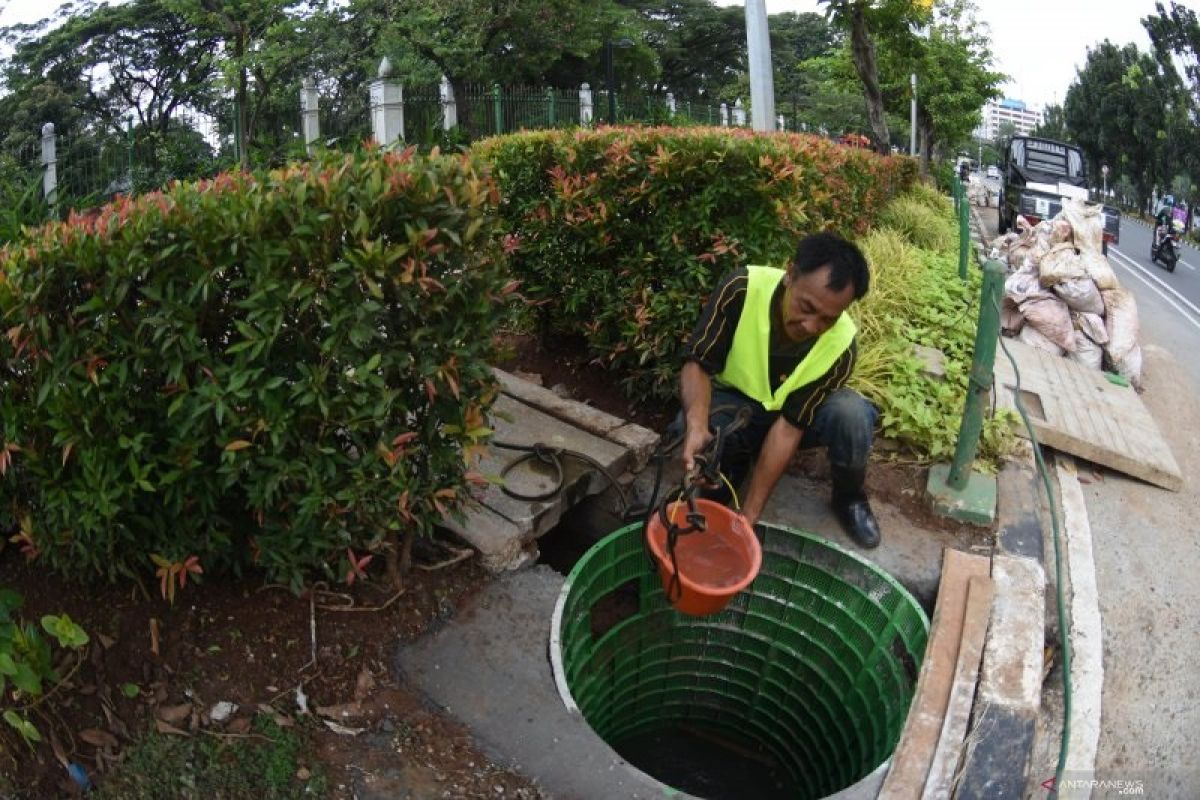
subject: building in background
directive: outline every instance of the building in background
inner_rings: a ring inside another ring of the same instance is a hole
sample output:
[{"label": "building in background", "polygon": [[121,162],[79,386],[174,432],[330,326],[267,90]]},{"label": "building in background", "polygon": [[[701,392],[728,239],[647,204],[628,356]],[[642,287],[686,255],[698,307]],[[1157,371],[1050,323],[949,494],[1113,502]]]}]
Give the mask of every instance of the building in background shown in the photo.
[{"label": "building in background", "polygon": [[980,126],[974,133],[975,139],[994,140],[1004,123],[1012,123],[1018,134],[1027,135],[1044,120],[1041,111],[1028,108],[1023,101],[1006,98],[998,101],[994,100],[988,101],[982,111],[982,118]]}]

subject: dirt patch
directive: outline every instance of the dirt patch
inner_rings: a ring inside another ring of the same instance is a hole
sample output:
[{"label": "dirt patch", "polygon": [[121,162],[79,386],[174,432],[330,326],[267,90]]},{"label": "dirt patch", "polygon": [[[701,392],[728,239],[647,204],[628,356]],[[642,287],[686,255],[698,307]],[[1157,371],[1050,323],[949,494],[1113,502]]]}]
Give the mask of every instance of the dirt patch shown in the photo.
[{"label": "dirt patch", "polygon": [[[433,571],[414,569],[400,598],[380,584],[356,582],[352,587],[319,584],[299,597],[285,587],[263,585],[254,578],[210,580],[180,592],[173,607],[158,597],[157,587],[83,587],[46,576],[27,563],[13,547],[0,555],[0,583],[21,592],[26,601],[20,616],[32,621],[47,613],[68,613],[92,638],[78,667],[70,660],[59,671],[70,676],[50,703],[30,714],[48,742],[52,735],[66,760],[80,764],[97,784],[120,763],[127,748],[153,726],[177,736],[244,736],[255,713],[270,713],[278,723],[304,732],[310,760],[301,771],[323,769],[330,797],[538,797],[537,791],[526,778],[496,766],[474,747],[466,730],[436,712],[392,676],[394,649],[448,618],[490,578],[472,559]],[[74,787],[50,746],[39,747],[31,755],[10,731],[1,731],[3,760],[0,773],[27,798],[66,796]],[[237,709],[220,722],[219,702],[235,704]],[[439,558],[429,549],[429,564]],[[336,733],[325,721],[342,727]]]}]

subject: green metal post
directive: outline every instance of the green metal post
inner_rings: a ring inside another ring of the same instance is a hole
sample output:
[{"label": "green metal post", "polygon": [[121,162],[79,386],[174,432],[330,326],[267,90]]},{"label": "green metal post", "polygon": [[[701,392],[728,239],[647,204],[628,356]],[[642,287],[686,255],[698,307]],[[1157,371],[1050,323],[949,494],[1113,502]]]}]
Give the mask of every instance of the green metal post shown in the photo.
[{"label": "green metal post", "polygon": [[548,125],[552,128],[556,126],[556,95],[554,89],[548,88],[546,91],[548,115]]},{"label": "green metal post", "polygon": [[957,175],[952,175],[952,195],[954,202],[955,213],[958,214],[960,203],[960,195],[961,185]]},{"label": "green metal post", "polygon": [[498,135],[504,133],[504,117],[503,113],[501,87],[498,82],[493,85],[493,103],[495,128]]},{"label": "green metal post", "polygon": [[959,277],[965,282],[967,278],[967,267],[970,249],[969,205],[965,197],[960,201],[959,210]]},{"label": "green metal post", "polygon": [[946,483],[953,489],[961,491],[966,487],[983,428],[984,407],[993,384],[993,373],[999,330],[999,312],[1006,269],[999,261],[990,260],[984,265],[981,306],[967,394],[955,452]]}]

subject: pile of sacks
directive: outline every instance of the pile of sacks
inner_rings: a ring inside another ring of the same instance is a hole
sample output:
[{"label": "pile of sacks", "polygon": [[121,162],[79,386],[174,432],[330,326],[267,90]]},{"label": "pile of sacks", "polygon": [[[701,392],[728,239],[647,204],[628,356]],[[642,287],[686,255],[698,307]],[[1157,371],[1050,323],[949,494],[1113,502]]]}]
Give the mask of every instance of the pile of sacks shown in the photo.
[{"label": "pile of sacks", "polygon": [[1135,388],[1141,388],[1142,352],[1138,343],[1139,325],[1135,296],[1120,286],[1115,273],[1102,252],[1103,221],[1101,207],[1071,199],[1057,216],[1033,226],[1023,217],[1017,216],[1015,230],[995,241],[991,257],[1007,262],[1008,270],[1001,316],[1001,332],[1047,352],[1063,355],[1095,369],[1108,369],[1126,377]]}]

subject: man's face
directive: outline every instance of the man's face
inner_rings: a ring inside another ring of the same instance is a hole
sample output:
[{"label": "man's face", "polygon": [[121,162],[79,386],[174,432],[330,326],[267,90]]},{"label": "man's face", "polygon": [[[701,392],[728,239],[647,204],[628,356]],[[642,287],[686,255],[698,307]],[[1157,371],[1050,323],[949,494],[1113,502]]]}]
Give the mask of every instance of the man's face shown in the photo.
[{"label": "man's face", "polygon": [[801,341],[820,335],[830,328],[854,299],[854,286],[850,282],[840,291],[829,289],[830,267],[824,266],[806,274],[795,275],[789,270],[783,278],[785,288],[781,311],[786,334],[792,341]]}]

